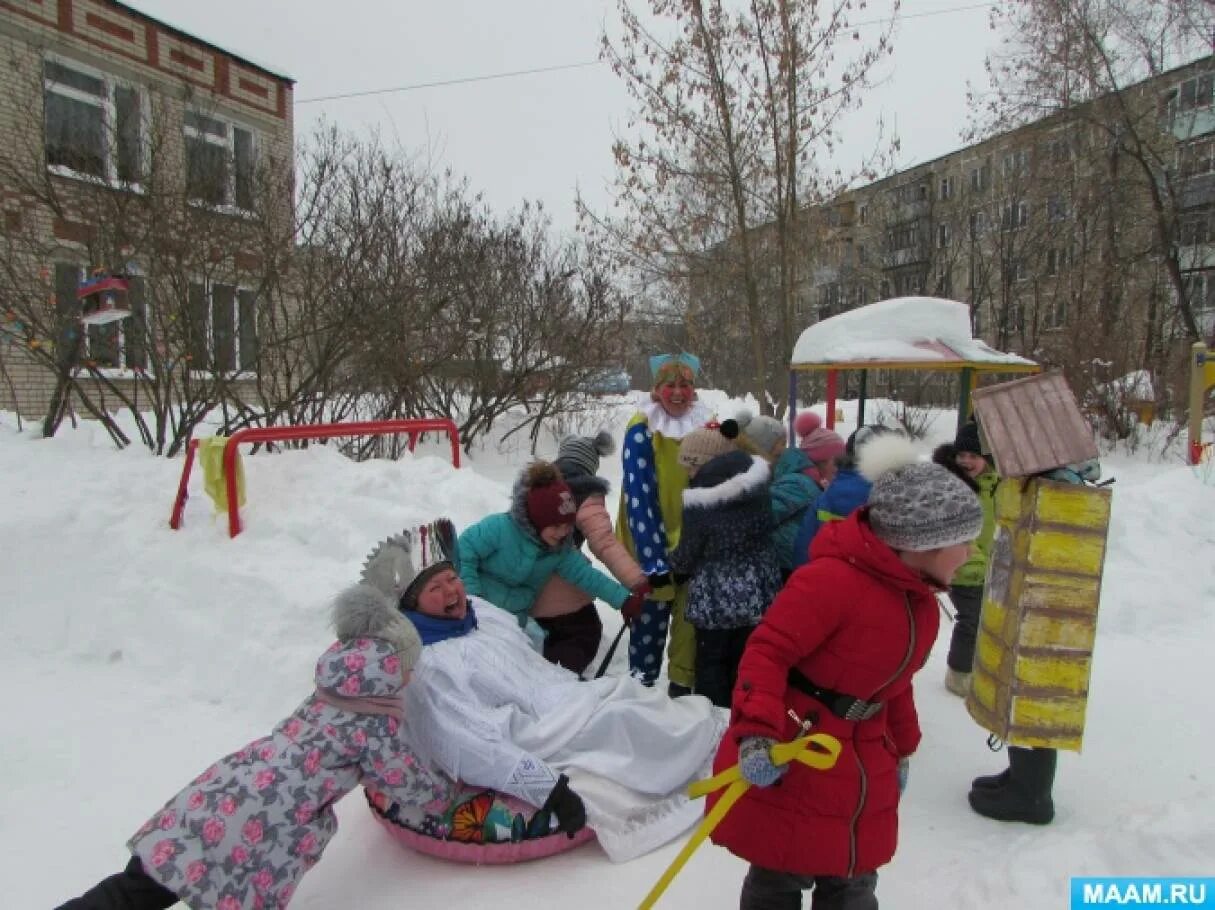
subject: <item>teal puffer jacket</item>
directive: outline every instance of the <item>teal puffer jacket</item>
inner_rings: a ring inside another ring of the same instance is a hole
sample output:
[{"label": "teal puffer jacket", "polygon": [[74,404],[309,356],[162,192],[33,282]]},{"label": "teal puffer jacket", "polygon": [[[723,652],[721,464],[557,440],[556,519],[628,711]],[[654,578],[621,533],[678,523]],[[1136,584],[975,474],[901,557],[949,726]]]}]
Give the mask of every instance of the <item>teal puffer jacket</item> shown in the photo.
[{"label": "teal puffer jacket", "polygon": [[795,567],[794,550],[795,539],[808,509],[813,509],[821,491],[811,478],[804,473],[813,463],[800,448],[786,448],[774,463],[770,488],[771,509],[775,527],[772,536],[773,549],[780,568],[790,570]]},{"label": "teal puffer jacket", "polygon": [[521,497],[516,494],[511,512],[493,514],[466,529],[458,538],[458,570],[468,594],[479,596],[515,615],[522,627],[539,592],[555,573],[581,589],[619,609],[629,595],[629,591],[609,576],[595,569],[569,538],[554,550],[544,544],[526,516]]}]

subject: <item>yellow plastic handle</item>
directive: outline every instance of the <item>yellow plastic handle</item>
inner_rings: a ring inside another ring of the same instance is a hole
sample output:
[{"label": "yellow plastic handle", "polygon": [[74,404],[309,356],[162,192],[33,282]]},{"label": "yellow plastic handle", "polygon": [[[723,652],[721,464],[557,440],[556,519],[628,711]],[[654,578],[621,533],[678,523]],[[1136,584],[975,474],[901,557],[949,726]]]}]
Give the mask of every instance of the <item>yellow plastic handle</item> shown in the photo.
[{"label": "yellow plastic handle", "polygon": [[[752,785],[741,777],[739,765],[735,764],[709,779],[695,782],[689,786],[688,793],[691,798],[697,798],[725,787],[725,791],[639,906],[639,910],[650,910],[693,853],[712,832],[733,806]],[[842,749],[840,741],[831,735],[818,733],[805,736],[790,742],[774,744],[768,751],[773,764],[780,766],[795,760],[819,771],[829,769],[835,765]]]},{"label": "yellow plastic handle", "polygon": [[[772,746],[769,754],[774,765],[781,766],[795,760],[817,770],[830,769],[837,762],[842,746],[838,739],[828,734],[816,733],[785,743],[777,743]],[[740,767],[736,764],[708,779],[692,783],[688,789],[689,797],[696,798],[706,795],[741,779]]]}]

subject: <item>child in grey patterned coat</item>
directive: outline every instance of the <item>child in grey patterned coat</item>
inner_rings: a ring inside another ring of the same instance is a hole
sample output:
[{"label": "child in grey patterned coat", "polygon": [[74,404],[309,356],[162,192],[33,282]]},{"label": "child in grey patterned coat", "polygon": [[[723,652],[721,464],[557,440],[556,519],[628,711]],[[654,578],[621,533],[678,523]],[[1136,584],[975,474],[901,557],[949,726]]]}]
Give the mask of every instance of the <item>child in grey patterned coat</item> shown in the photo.
[{"label": "child in grey patterned coat", "polygon": [[134,834],[128,844],[133,856],[125,871],[110,877],[59,910],[108,910],[170,907],[180,900],[194,910],[248,910],[286,907],[302,875],[318,861],[338,826],[333,804],[355,787],[366,782],[403,805],[414,806],[449,798],[454,785],[449,779],[429,770],[398,737],[402,715],[401,694],[422,647],[414,626],[373,589],[359,585],[338,596],[333,610],[338,640],[319,659],[315,674],[316,690],[268,735],[209,766]]},{"label": "child in grey patterned coat", "polygon": [[670,557],[674,573],[689,576],[686,617],[696,631],[696,693],[707,697],[716,705],[729,708],[738,665],[748,638],[781,586],[780,570],[771,538],[774,522],[769,502],[770,470],[765,460],[735,449],[730,442],[738,432],[736,422],[729,420],[689,433],[681,443],[680,460],[692,477],[683,495],[682,535]]}]

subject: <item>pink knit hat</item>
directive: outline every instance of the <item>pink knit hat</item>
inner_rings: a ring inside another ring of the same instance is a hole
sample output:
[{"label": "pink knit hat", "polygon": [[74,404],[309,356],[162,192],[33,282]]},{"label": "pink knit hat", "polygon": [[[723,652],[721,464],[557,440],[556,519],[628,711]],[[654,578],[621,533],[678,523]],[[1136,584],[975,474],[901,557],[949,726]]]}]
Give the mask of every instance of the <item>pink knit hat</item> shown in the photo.
[{"label": "pink knit hat", "polygon": [[805,411],[797,415],[793,426],[799,439],[799,447],[814,462],[828,461],[845,454],[845,441],[836,432],[822,427],[822,417],[811,411]]}]

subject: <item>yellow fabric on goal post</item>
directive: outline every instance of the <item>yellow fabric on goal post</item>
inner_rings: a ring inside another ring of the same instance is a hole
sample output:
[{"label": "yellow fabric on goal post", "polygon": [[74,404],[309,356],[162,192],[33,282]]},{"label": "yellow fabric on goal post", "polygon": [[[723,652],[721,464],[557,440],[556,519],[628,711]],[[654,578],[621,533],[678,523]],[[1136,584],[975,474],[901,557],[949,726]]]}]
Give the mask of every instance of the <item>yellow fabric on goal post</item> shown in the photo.
[{"label": "yellow fabric on goal post", "polygon": [[[695,799],[726,787],[726,791],[694,832],[677,856],[639,906],[639,910],[652,908],[701,843],[708,837],[732,807],[752,785],[741,776],[739,765],[735,764],[709,779],[692,783],[688,788],[689,797]],[[822,733],[809,735],[790,742],[773,744],[769,754],[774,765],[781,766],[795,760],[817,770],[826,770],[835,766],[842,747],[838,738]],[[816,750],[806,751],[806,746],[815,745]]]},{"label": "yellow fabric on goal post", "polygon": [[[213,501],[216,512],[224,512],[228,510],[228,500],[223,468],[223,453],[229,437],[213,436],[200,439],[198,446],[198,456],[203,470],[205,491]],[[244,472],[239,450],[235,455],[236,481],[238,506],[244,506],[246,501]]]}]

